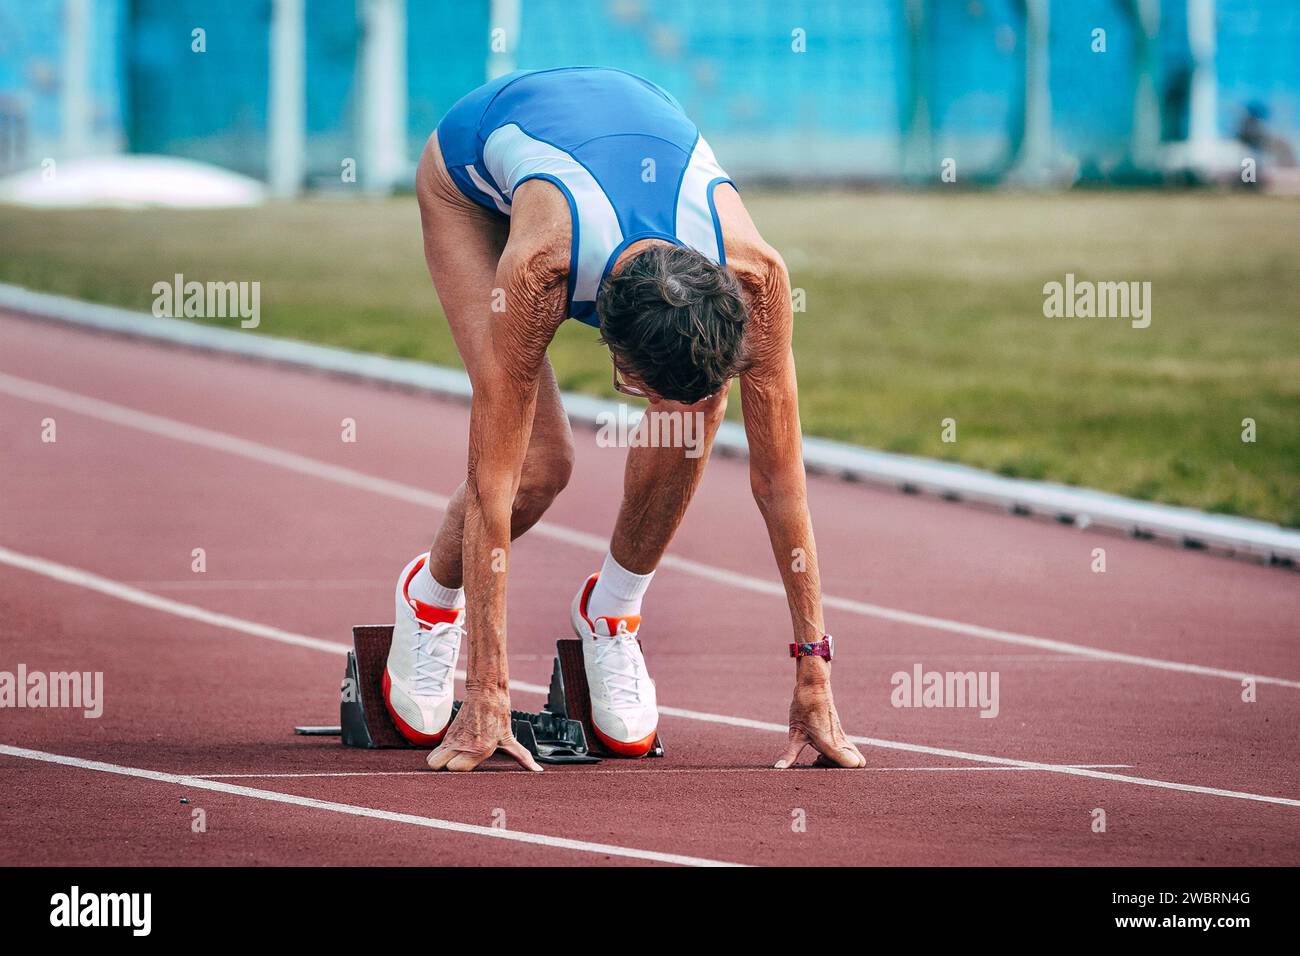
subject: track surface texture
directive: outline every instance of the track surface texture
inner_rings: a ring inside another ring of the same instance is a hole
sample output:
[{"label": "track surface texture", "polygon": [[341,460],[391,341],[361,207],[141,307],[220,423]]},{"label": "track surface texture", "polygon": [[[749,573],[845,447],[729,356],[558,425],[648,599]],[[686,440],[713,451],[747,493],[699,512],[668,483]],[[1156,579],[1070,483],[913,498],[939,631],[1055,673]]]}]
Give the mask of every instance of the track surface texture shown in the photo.
[{"label": "track surface texture", "polygon": [[[26,318],[0,315],[0,670],[103,672],[104,713],[93,720],[72,709],[0,709],[0,862],[7,864],[1192,864],[1300,864],[1300,653],[1300,579],[1296,572],[814,477],[810,496],[837,659],[833,679],[840,715],[869,761],[865,770],[769,769],[781,749],[792,678],[787,610],[743,462],[715,458],[646,600],[642,639],[661,702],[666,758],[521,772],[501,757],[471,775],[429,773],[422,751],[361,751],[291,734],[294,724],[337,722],[337,691],[352,623],[391,622],[393,580],[410,557],[425,548],[464,469],[468,407],[356,381],[87,333]],[[579,429],[575,477],[540,526],[515,544],[508,597],[513,706],[539,709],[572,592],[599,564],[620,498],[624,450],[597,447],[594,433]],[[891,675],[922,669],[998,674],[997,717],[969,708],[895,708]],[[345,418],[355,421],[356,442],[342,441]],[[1105,549],[1105,573],[1093,571],[1096,548]]]}]

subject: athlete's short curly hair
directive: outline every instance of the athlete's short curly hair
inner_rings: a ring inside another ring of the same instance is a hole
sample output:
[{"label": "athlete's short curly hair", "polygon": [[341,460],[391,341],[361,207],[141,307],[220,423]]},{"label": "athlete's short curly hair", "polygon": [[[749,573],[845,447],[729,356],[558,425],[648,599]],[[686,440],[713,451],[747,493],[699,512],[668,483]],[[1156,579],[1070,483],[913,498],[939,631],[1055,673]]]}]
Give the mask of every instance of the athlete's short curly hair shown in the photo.
[{"label": "athlete's short curly hair", "polygon": [[669,400],[692,403],[712,395],[745,368],[742,340],[748,313],[738,282],[728,270],[693,249],[669,244],[654,244],[626,260],[620,272],[605,280],[596,299],[602,342],[609,347],[617,362],[656,395]]}]

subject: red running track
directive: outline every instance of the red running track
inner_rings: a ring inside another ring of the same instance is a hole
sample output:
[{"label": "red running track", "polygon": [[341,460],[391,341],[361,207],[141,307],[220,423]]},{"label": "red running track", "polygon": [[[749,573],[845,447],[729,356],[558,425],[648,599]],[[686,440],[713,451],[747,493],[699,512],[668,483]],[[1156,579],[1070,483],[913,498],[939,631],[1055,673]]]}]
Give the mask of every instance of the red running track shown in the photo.
[{"label": "red running track", "polygon": [[[714,862],[753,864],[1300,864],[1300,659],[1300,579],[1289,571],[814,477],[809,488],[828,598],[827,620],[839,643],[834,682],[841,716],[869,759],[866,770],[767,769],[780,750],[791,675],[787,613],[742,462],[715,458],[645,606],[644,642],[662,706],[667,759],[519,772],[502,759],[469,776],[428,773],[422,751],[362,752],[290,733],[295,722],[332,723],[350,624],[389,621],[394,575],[426,544],[463,469],[468,409],[422,395],[0,315],[0,670],[103,671],[106,705],[98,720],[67,710],[0,709],[0,864],[550,864]],[[515,546],[510,593],[510,661],[516,707],[537,708],[573,590],[598,563],[619,502],[624,451],[598,448],[590,431],[579,430],[576,476],[544,523]],[[919,663],[927,670],[997,672],[1000,712],[892,707],[890,675]],[[1256,701],[1243,702],[1242,677],[1255,675]],[[357,442],[341,441],[342,419],[356,420]],[[1107,572],[1093,573],[1093,548],[1105,548]],[[191,571],[193,549],[205,549],[206,572]],[[54,419],[56,442],[42,442],[43,420]]]}]

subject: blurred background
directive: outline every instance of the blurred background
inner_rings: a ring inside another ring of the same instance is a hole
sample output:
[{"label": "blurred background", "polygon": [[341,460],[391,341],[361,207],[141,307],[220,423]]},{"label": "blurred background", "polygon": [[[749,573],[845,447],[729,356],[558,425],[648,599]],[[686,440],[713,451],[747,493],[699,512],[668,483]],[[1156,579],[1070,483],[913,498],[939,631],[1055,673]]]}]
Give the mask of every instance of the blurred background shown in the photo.
[{"label": "blurred background", "polygon": [[795,181],[837,176],[848,180],[927,181],[943,157],[960,157],[959,176],[969,182],[997,182],[1019,173],[1059,181],[1140,181],[1168,173],[1216,173],[1237,166],[1231,143],[1272,136],[1271,162],[1295,162],[1284,143],[1300,140],[1300,5],[1291,0],[766,0],[704,3],[680,0],[0,0],[0,167],[15,169],[42,159],[121,151],[193,157],[269,181],[283,192],[338,183],[340,156],[355,157],[371,188],[403,187],[430,129],[463,92],[502,72],[583,63],[617,64],[671,89],[738,175]]},{"label": "blurred background", "polygon": [[[575,64],[615,65],[653,79],[678,97],[737,181],[761,230],[780,249],[807,304],[796,330],[804,423],[808,432],[890,450],[968,462],[1009,476],[1044,478],[1300,526],[1300,180],[1300,3],[1291,0],[219,0],[0,0],[0,281],[148,310],[153,282],[171,277],[262,282],[263,322],[256,332],[459,364],[423,266],[410,178],[423,143],[445,110],[474,86],[506,71]],[[1134,330],[1126,321],[1045,318],[1042,287],[1070,273],[1089,280],[1152,282],[1152,326]],[[608,362],[589,329],[565,328],[551,352],[563,388],[607,394]],[[941,419],[959,421],[959,441],[941,442]],[[1245,417],[1259,423],[1256,443],[1240,440]]]}]

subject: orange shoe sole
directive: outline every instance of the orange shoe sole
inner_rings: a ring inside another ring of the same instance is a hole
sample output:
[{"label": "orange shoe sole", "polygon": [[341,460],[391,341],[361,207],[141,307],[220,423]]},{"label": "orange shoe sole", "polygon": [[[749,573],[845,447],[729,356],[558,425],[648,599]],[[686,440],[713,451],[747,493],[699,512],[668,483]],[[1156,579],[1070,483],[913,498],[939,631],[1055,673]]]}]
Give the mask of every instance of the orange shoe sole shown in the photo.
[{"label": "orange shoe sole", "polygon": [[391,679],[385,667],[382,680],[383,697],[385,706],[399,733],[411,743],[430,746],[438,745],[445,735],[448,724],[435,734],[426,734],[412,727],[403,720],[394,709],[390,701],[391,687]]},{"label": "orange shoe sole", "polygon": [[637,758],[646,756],[652,748],[657,737],[657,728],[648,735],[640,740],[629,742],[616,741],[602,733],[592,720],[592,729],[602,746],[618,756]]}]

